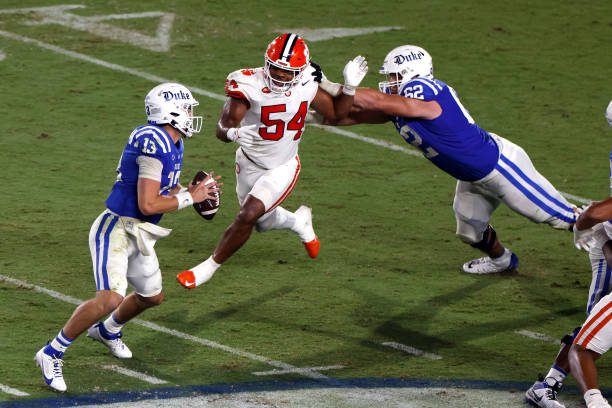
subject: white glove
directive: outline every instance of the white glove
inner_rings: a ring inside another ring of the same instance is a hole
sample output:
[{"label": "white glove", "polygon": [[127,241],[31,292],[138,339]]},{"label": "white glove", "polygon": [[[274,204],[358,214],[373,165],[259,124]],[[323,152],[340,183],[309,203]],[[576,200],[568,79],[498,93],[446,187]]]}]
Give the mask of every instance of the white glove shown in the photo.
[{"label": "white glove", "polygon": [[367,62],[365,58],[366,57],[358,56],[346,64],[343,71],[344,80],[343,93],[349,95],[355,95],[355,90],[359,85],[365,76],[368,70]]},{"label": "white glove", "polygon": [[610,101],[606,111],[605,116],[610,126],[612,127],[612,101]]},{"label": "white glove", "polygon": [[574,234],[574,243],[575,247],[579,250],[583,250],[589,252],[594,242],[594,232],[593,228],[589,228],[584,230],[579,230],[574,226],[573,230]]},{"label": "white glove", "polygon": [[233,142],[238,142],[239,144],[239,138],[247,132],[251,131],[256,132],[259,127],[259,124],[252,124],[254,125],[250,125],[237,128],[230,128],[227,130],[226,137],[229,140]]}]

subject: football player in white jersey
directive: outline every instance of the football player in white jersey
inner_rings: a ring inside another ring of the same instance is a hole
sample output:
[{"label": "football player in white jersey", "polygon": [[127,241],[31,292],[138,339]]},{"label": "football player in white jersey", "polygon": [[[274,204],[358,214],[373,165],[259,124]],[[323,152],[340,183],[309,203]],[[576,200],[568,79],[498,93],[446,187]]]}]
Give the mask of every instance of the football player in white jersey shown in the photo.
[{"label": "football player in white jersey", "polygon": [[[202,117],[193,116],[193,109],[199,104],[186,87],[176,83],[164,83],[154,87],[145,97],[145,107],[148,123],[133,129],[117,166],[117,178],[106,201],[106,208],[94,222],[90,230],[89,241],[96,287],[96,296],[78,306],[54,339],[36,353],[35,359],[41,370],[46,384],[53,390],[62,392],[67,390],[62,370],[64,352],[78,336],[87,330],[87,336],[102,343],[118,358],[131,358],[132,354],[129,348],[123,343],[121,329],[130,320],[148,308],[159,305],[163,301],[162,278],[154,246],[157,239],[167,236],[171,231],[157,225],[164,213],[175,211],[212,197],[219,191],[218,177],[210,175],[200,183],[183,188],[179,183],[183,159],[183,140],[200,131]],[[126,297],[128,284],[135,290]],[[97,321],[110,314],[105,321]]]},{"label": "football player in white jersey", "polygon": [[[530,404],[543,408],[561,408],[565,407],[555,398],[567,375],[572,373],[581,387],[588,381],[588,385],[583,391],[588,406],[599,407],[608,407],[607,403],[603,405],[589,405],[591,399],[593,404],[597,401],[601,402],[601,393],[593,392],[591,388],[597,388],[597,381],[592,381],[592,375],[595,365],[588,365],[590,357],[598,357],[602,352],[601,341],[608,341],[608,347],[612,339],[612,326],[597,335],[593,346],[587,338],[588,334],[593,332],[593,327],[587,327],[590,321],[606,303],[610,302],[610,292],[612,288],[612,223],[608,220],[612,219],[612,197],[603,201],[591,204],[578,218],[574,227],[575,247],[588,251],[591,265],[592,277],[587,302],[586,313],[588,317],[587,323],[562,338],[561,347],[547,374],[534,383],[526,392],[525,397]],[[586,365],[583,372],[576,369],[569,359],[570,347],[574,350],[574,358],[586,359]],[[612,100],[606,112],[606,118],[612,128]],[[610,158],[610,184],[612,196],[612,152]],[[587,350],[594,350],[597,355]],[[589,347],[600,347],[594,349]]]},{"label": "football player in white jersey", "polygon": [[[577,334],[569,351],[569,367],[581,390],[588,408],[610,408],[608,401],[604,398],[598,387],[598,376],[595,361],[612,347],[612,294],[608,293],[594,306]],[[612,197],[603,201],[593,204],[582,213],[578,219],[575,226],[578,232],[595,227],[595,235],[604,228],[597,229],[597,223],[604,222],[603,227],[609,230],[602,233],[606,241],[603,248],[608,264],[607,271],[612,261],[612,247],[610,221],[612,217]],[[599,246],[602,238],[597,238],[590,244]],[[609,118],[612,127],[612,110]]]},{"label": "football player in white jersey", "polygon": [[[386,81],[379,83],[380,91],[360,87],[356,92],[353,109],[348,118],[336,124],[375,123],[391,122],[404,140],[421,151],[425,157],[442,170],[457,179],[453,208],[457,225],[456,234],[464,242],[488,255],[466,262],[461,266],[464,272],[478,274],[509,272],[517,269],[519,261],[517,255],[502,245],[489,222],[494,211],[502,202],[518,213],[537,223],[546,223],[555,228],[569,230],[574,222],[576,210],[534,166],[526,152],[519,146],[504,138],[481,128],[461,103],[455,89],[433,76],[432,58],[427,51],[415,45],[404,45],[391,50],[385,58],[380,73],[386,76]],[[323,81],[321,86],[333,95],[337,86]]]},{"label": "football player in white jersey", "polygon": [[313,229],[311,209],[303,205],[293,213],[280,206],[296,186],[301,166],[298,154],[298,146],[304,131],[308,109],[312,108],[330,120],[345,117],[350,110],[355,90],[367,72],[367,64],[363,57],[357,57],[347,63],[343,71],[345,82],[339,95],[332,100],[324,91],[319,90],[320,73],[311,65],[308,47],[302,38],[292,33],[285,33],[275,38],[269,45],[265,53],[265,63],[263,67],[235,71],[228,75],[225,86],[227,98],[217,125],[217,137],[224,142],[234,142],[239,146],[236,152],[236,191],[240,205],[240,211],[221,239],[211,256],[199,265],[178,274],[177,279],[186,288],[194,288],[210,279],[217,269],[247,241],[254,227],[260,232],[276,229],[289,229],[299,236],[310,258],[317,258],[320,242]]}]

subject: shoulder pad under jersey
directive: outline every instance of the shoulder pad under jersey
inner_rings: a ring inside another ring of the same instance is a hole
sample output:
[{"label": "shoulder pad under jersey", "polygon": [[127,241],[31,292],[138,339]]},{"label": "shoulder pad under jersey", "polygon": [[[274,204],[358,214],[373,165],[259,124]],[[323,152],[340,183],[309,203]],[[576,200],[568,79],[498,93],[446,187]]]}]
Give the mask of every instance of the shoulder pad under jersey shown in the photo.
[{"label": "shoulder pad under jersey", "polygon": [[425,78],[418,78],[418,77],[411,80],[404,85],[400,91],[400,95],[411,98],[429,101],[435,99],[438,94],[443,90],[444,84],[439,81]]},{"label": "shoulder pad under jersey", "polygon": [[256,69],[242,69],[230,73],[227,77],[225,85],[225,94],[230,97],[238,99],[242,99],[248,101],[252,99],[252,95],[260,89],[261,87],[259,83],[261,73]]}]

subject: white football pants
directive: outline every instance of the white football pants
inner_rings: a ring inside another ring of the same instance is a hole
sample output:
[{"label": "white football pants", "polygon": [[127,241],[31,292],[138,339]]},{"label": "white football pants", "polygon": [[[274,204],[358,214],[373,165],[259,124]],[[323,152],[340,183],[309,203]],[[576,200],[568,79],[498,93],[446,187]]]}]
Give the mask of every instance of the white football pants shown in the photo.
[{"label": "white football pants", "polygon": [[145,256],[139,248],[136,236],[128,231],[134,231],[134,226],[143,221],[128,217],[121,217],[106,209],[94,222],[91,227],[89,237],[89,243],[93,266],[94,277],[96,284],[96,290],[109,290],[117,293],[125,297],[128,284],[132,286],[136,293],[144,297],[151,297],[160,293],[162,289],[162,277],[157,256],[152,246],[148,249],[149,255]]},{"label": "white football pants", "polygon": [[495,134],[491,134],[500,148],[500,157],[494,170],[482,179],[471,182],[458,180],[453,204],[457,225],[456,234],[464,241],[471,244],[479,242],[483,239],[483,234],[489,223],[492,213],[502,202],[518,213],[537,223],[546,223],[555,228],[568,229],[570,224],[576,222],[573,207],[555,188],[551,183],[536,170],[526,152],[519,146]]},{"label": "white football pants", "polygon": [[265,207],[266,213],[258,220],[258,224],[263,222],[274,214],[274,210],[286,199],[290,196],[298,181],[301,167],[298,155],[287,162],[280,166],[268,170],[258,166],[245,156],[240,147],[236,152],[236,177],[237,181],[236,188],[237,197],[241,207],[248,195],[250,195],[262,201]]}]

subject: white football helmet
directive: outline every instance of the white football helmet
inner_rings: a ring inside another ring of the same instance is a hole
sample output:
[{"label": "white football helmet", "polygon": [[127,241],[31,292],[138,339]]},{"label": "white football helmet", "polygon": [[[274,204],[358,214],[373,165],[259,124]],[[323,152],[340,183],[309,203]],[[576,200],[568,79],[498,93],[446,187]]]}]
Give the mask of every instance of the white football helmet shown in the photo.
[{"label": "white football helmet", "polygon": [[416,77],[423,77],[433,79],[433,70],[432,59],[428,52],[420,47],[412,45],[404,45],[394,49],[387,54],[379,71],[379,73],[387,76],[387,81],[379,82],[379,88],[381,92],[388,93],[397,93],[404,83]]},{"label": "white football helmet", "polygon": [[201,116],[193,116],[194,108],[199,105],[198,101],[194,99],[190,91],[183,85],[176,83],[163,83],[151,89],[145,98],[145,111],[148,119],[148,123],[158,125],[168,124],[174,127],[186,137],[191,137],[193,133],[199,133],[201,129],[203,120]]}]

